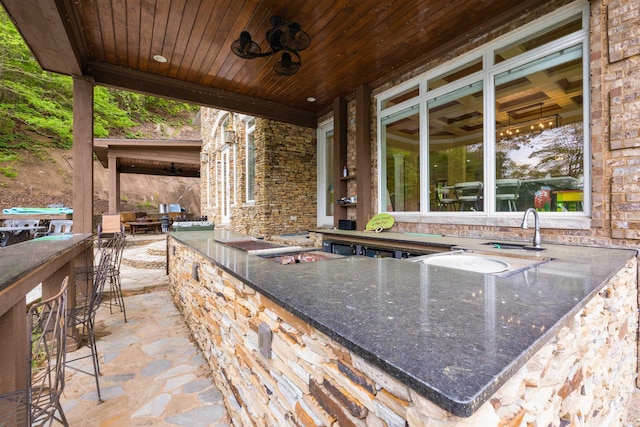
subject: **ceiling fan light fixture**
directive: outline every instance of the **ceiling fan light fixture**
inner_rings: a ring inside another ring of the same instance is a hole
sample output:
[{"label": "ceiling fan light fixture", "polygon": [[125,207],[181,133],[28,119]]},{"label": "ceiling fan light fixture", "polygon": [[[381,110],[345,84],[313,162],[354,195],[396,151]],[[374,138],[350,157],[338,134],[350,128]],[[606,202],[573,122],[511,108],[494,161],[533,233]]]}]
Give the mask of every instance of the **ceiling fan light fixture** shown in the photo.
[{"label": "ceiling fan light fixture", "polygon": [[[251,59],[274,55],[280,51],[284,51],[281,57],[273,67],[277,74],[284,75],[293,75],[300,69],[301,63],[301,59],[298,52],[305,49],[310,45],[311,39],[309,35],[303,31],[299,23],[286,21],[279,16],[272,16],[270,19],[271,27],[266,33],[265,38],[269,46],[270,50],[263,53],[258,44],[253,41],[248,31],[242,31],[239,38],[232,43],[231,48],[232,52],[243,59]],[[292,60],[292,55],[296,57],[297,61]]]},{"label": "ceiling fan light fixture", "polygon": [[170,168],[164,168],[165,173],[170,176],[179,176],[183,173],[182,172],[181,168],[178,168],[174,165],[176,164],[172,162],[170,166]]},{"label": "ceiling fan light fixture", "polygon": [[275,72],[280,75],[291,75],[295,74],[299,70],[301,63],[292,61],[291,54],[288,52],[284,52],[281,57],[281,59],[276,62],[273,67]]},{"label": "ceiling fan light fixture", "polygon": [[260,46],[252,40],[250,33],[246,31],[242,31],[238,39],[233,42],[231,48],[232,52],[238,56],[245,59],[251,59],[259,57],[262,54]]}]

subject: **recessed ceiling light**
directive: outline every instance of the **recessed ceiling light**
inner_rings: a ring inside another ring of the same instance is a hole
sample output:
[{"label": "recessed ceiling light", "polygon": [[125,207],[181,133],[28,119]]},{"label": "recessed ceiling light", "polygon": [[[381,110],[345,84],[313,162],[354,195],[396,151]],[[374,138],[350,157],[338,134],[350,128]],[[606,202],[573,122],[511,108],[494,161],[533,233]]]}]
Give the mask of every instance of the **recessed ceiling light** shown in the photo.
[{"label": "recessed ceiling light", "polygon": [[156,61],[160,63],[164,63],[167,62],[167,58],[161,55],[154,55],[153,58]]},{"label": "recessed ceiling light", "polygon": [[310,102],[315,102],[316,100],[316,98],[311,96],[307,98],[307,101]]}]

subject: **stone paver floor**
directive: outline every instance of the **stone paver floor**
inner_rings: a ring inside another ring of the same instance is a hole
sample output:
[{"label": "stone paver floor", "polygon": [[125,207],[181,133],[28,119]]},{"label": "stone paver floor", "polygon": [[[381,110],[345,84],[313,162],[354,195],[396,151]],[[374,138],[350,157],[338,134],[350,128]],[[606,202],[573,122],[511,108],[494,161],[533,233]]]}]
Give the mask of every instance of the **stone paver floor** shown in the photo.
[{"label": "stone paver floor", "polygon": [[[100,384],[103,403],[98,404],[94,377],[67,368],[67,378],[62,404],[70,426],[150,426],[221,427],[230,425],[221,395],[211,379],[210,371],[197,347],[190,339],[189,332],[167,289],[167,278],[158,269],[128,268],[121,269],[128,323],[124,323],[122,315],[116,306],[112,315],[107,305],[99,309],[97,315],[98,350],[101,362]],[[87,358],[74,363],[91,372],[91,359]],[[68,355],[73,358],[88,354],[88,348],[84,347]]]}]

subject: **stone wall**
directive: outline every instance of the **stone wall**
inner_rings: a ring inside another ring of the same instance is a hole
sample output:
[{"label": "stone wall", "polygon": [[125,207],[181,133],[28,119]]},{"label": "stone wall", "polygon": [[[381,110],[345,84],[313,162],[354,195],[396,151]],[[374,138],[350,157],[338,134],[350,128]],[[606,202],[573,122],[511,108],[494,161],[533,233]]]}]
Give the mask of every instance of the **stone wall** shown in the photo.
[{"label": "stone wall", "polygon": [[[636,281],[637,267],[634,259],[609,281],[600,293],[547,343],[487,402],[470,418],[459,418],[443,410],[419,395],[383,371],[372,365],[183,245],[171,239],[170,246],[176,246],[176,253],[170,257],[170,288],[176,304],[181,311],[212,370],[234,424],[238,426],[434,426],[510,426],[623,425],[633,381],[637,353],[634,345],[638,326]],[[273,334],[271,357],[266,359],[259,353],[258,326],[265,322]],[[199,282],[192,278],[192,263],[200,264]]]},{"label": "stone wall", "polygon": [[256,119],[255,130],[256,167],[255,172],[255,201],[246,202],[246,125],[244,121],[234,120],[238,142],[230,151],[232,155],[230,170],[235,172],[235,179],[229,187],[230,206],[228,223],[223,221],[221,215],[221,202],[224,191],[220,167],[222,142],[220,133],[216,126],[218,119],[229,112],[214,109],[202,108],[202,125],[203,151],[209,154],[210,162],[202,164],[202,213],[215,222],[216,227],[241,232],[252,236],[268,238],[273,235],[301,232],[316,227],[317,171],[316,130],[263,119]]}]

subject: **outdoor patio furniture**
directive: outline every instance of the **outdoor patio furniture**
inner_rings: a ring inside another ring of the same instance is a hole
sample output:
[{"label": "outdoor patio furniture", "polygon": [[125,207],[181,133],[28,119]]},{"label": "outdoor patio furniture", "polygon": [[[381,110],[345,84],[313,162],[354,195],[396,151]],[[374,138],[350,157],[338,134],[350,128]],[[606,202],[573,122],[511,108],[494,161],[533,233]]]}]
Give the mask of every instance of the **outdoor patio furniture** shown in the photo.
[{"label": "outdoor patio furniture", "polygon": [[43,229],[44,227],[39,227],[39,220],[35,219],[21,220],[11,219],[13,220],[4,220],[1,228],[0,226],[0,247],[22,242],[34,237],[38,229]]},{"label": "outdoor patio furniture", "polygon": [[[105,248],[98,248],[96,255],[98,262],[93,269],[81,274],[76,273],[76,305],[69,310],[69,319],[75,326],[69,336],[80,346],[84,344],[88,345],[91,354],[84,356],[79,356],[66,361],[67,367],[95,377],[97,393],[99,403],[102,403],[99,381],[100,369],[95,334],[95,316],[100,304],[105,283],[108,277],[108,270],[110,262],[110,252]],[[93,372],[86,371],[77,362],[90,356],[93,366]]]},{"label": "outdoor patio furniture", "polygon": [[457,199],[460,204],[460,210],[465,211],[468,205],[470,210],[478,211],[482,210],[483,186],[483,183],[479,181],[473,181],[471,182],[461,182],[455,184],[455,188]]},{"label": "outdoor patio furniture", "polygon": [[107,274],[109,283],[109,307],[110,313],[113,313],[113,306],[119,306],[124,318],[124,322],[127,322],[126,310],[122,293],[120,277],[120,268],[122,259],[122,255],[125,244],[125,239],[124,228],[121,232],[111,233],[111,237],[106,237],[105,233],[99,234],[98,243],[98,247],[106,249],[110,254],[110,261]]},{"label": "outdoor patio furniture", "polygon": [[6,426],[12,425],[21,426],[43,425],[54,420],[66,426],[68,424],[60,403],[60,397],[64,388],[64,374],[66,350],[66,322],[68,283],[69,279],[67,275],[63,280],[59,292],[51,298],[31,306],[27,313],[26,341],[29,345],[29,354],[25,382],[27,389],[12,392],[0,395],[0,426]]},{"label": "outdoor patio furniture", "polygon": [[29,340],[31,344],[31,357],[28,365],[30,382],[30,392],[27,397],[30,411],[28,425],[43,425],[54,420],[68,427],[68,423],[60,403],[60,397],[63,391],[65,382],[66,337],[67,333],[67,297],[69,277],[67,276],[63,281],[60,291],[57,295],[40,303],[35,304],[28,310],[28,324]]},{"label": "outdoor patio furniture", "polygon": [[138,220],[134,222],[130,222],[126,223],[129,225],[131,232],[131,236],[135,236],[136,232],[153,230],[157,235],[161,231],[161,227],[162,221],[144,221]]},{"label": "outdoor patio furniture", "polygon": [[72,234],[73,230],[73,220],[51,220],[49,224],[49,229],[45,232],[39,232],[35,234],[35,237],[52,236],[57,235]]},{"label": "outdoor patio furniture", "polygon": [[501,211],[506,202],[507,211],[518,211],[517,204],[519,196],[519,192],[521,184],[519,179],[496,179],[496,210]]},{"label": "outdoor patio furniture", "polygon": [[455,187],[449,186],[445,187],[440,187],[436,189],[437,198],[438,202],[438,207],[440,211],[448,209],[449,210],[457,210],[455,205],[459,202],[455,194]]}]

